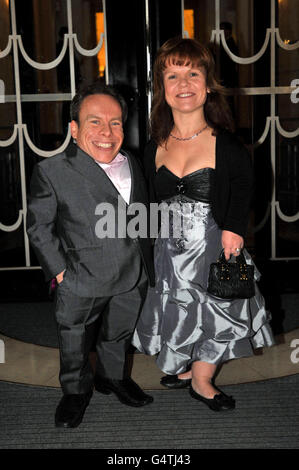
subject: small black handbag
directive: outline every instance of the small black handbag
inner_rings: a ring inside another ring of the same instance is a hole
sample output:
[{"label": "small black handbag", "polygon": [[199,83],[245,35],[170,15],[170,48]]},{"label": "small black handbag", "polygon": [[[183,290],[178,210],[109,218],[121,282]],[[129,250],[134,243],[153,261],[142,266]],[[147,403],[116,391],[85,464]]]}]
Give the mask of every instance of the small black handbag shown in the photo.
[{"label": "small black handbag", "polygon": [[228,262],[225,258],[223,249],[217,262],[211,264],[210,267],[207,292],[212,295],[223,299],[250,298],[255,295],[254,274],[254,265],[247,265],[243,252],[235,258],[236,262]]}]

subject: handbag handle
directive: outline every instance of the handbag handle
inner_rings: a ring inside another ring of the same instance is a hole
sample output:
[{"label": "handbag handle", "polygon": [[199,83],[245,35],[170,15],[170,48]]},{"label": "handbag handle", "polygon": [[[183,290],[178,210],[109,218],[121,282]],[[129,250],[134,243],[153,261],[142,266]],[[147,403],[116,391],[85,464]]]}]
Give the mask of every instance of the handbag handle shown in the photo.
[{"label": "handbag handle", "polygon": [[[244,264],[247,265],[244,255],[243,251],[242,249],[240,253],[236,258],[236,263],[240,264]],[[218,262],[224,263],[228,263],[229,261],[230,260],[226,260],[224,253],[224,249],[222,249],[219,257]]]}]

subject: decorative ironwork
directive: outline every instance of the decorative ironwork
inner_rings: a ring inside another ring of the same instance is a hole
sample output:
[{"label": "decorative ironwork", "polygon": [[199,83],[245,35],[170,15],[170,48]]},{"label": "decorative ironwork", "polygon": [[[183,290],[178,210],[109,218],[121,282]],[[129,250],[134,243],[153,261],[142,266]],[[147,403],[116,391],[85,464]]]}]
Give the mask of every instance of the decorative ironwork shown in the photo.
[{"label": "decorative ironwork", "polygon": [[263,143],[270,132],[270,142],[271,163],[273,175],[273,188],[271,201],[262,220],[255,229],[255,232],[261,229],[265,224],[270,216],[271,218],[271,260],[292,260],[299,259],[299,257],[292,257],[284,258],[276,256],[276,222],[277,216],[282,220],[289,223],[294,222],[299,220],[299,212],[291,216],[287,216],[281,211],[279,201],[276,201],[276,132],[287,138],[296,138],[299,134],[299,128],[294,131],[285,131],[280,124],[279,118],[275,112],[276,96],[282,94],[291,94],[296,87],[290,86],[278,87],[275,82],[276,64],[276,48],[277,46],[285,50],[292,51],[299,48],[299,41],[293,44],[285,44],[282,40],[279,31],[275,23],[275,0],[271,0],[271,27],[266,29],[266,35],[264,43],[259,52],[251,57],[244,58],[236,56],[229,48],[225,40],[224,31],[220,29],[220,0],[215,0],[215,28],[211,34],[211,41],[215,41],[219,47],[221,42],[230,59],[239,64],[253,64],[263,56],[267,50],[270,42],[271,63],[270,64],[270,87],[251,87],[238,89],[236,94],[243,95],[259,95],[261,94],[270,96],[270,116],[267,116],[264,132],[260,138],[251,146],[253,150]]},{"label": "decorative ironwork", "polygon": [[[7,45],[4,50],[0,51],[0,59],[4,58],[13,51],[13,59],[15,86],[15,95],[11,95],[5,96],[5,102],[16,102],[17,122],[14,127],[11,137],[5,140],[0,140],[0,147],[7,147],[11,145],[18,139],[19,161],[20,165],[22,208],[19,212],[17,221],[11,225],[6,225],[0,222],[0,230],[7,232],[12,232],[18,229],[23,224],[25,259],[25,266],[6,268],[0,268],[0,270],[25,269],[39,269],[35,266],[31,266],[29,243],[25,224],[27,208],[27,193],[25,167],[24,140],[28,144],[29,148],[37,155],[43,157],[51,157],[61,152],[66,148],[70,141],[71,135],[69,127],[65,140],[60,147],[52,151],[47,151],[37,147],[32,141],[29,135],[27,127],[22,118],[22,103],[26,101],[44,102],[47,101],[62,101],[71,100],[76,91],[74,53],[75,48],[81,55],[90,57],[97,55],[100,50],[103,46],[104,36],[102,32],[99,42],[95,48],[90,50],[84,49],[78,42],[77,35],[73,33],[72,14],[72,7],[71,0],[66,0],[67,10],[68,34],[65,34],[62,49],[57,58],[50,62],[46,63],[38,62],[31,59],[25,50],[21,36],[17,34],[15,0],[10,0],[10,6],[11,26],[12,34],[9,35]],[[71,88],[71,93],[23,95],[21,93],[19,66],[19,52],[27,63],[32,67],[38,70],[49,70],[58,66],[65,57],[67,50],[69,50],[70,82]],[[108,67],[106,64],[106,82],[108,75]],[[103,0],[104,12],[105,17],[105,0]]]}]

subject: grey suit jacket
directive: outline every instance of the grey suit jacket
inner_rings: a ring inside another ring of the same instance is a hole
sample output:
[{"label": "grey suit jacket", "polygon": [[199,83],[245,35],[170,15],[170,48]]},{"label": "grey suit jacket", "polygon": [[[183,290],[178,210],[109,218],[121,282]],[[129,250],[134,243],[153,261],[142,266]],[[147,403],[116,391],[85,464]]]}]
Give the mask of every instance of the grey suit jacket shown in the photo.
[{"label": "grey suit jacket", "polygon": [[[130,290],[136,284],[143,262],[150,284],[154,285],[154,272],[150,239],[144,238],[133,239],[128,237],[118,238],[118,217],[116,217],[116,238],[98,238],[95,229],[99,217],[95,212],[97,205],[104,202],[113,205],[117,216],[119,193],[107,175],[92,158],[75,145],[71,144],[65,152],[44,160],[36,165],[33,171],[30,196],[28,200],[27,225],[27,233],[48,281],[66,268],[64,282],[76,295],[91,297],[109,296]],[[127,156],[131,171],[132,185],[130,202],[140,202],[147,205],[148,201],[145,182],[138,161],[132,156],[122,150],[123,154]],[[123,200],[123,207],[127,206]]]}]

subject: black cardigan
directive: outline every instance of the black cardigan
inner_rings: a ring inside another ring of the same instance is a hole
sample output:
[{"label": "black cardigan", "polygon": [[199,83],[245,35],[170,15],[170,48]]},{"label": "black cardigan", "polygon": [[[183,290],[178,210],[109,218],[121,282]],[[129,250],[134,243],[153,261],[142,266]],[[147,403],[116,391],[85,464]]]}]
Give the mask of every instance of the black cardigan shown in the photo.
[{"label": "black cardigan", "polygon": [[[214,183],[212,189],[212,195],[211,204],[213,217],[218,225],[222,230],[228,230],[244,237],[247,229],[251,198],[253,187],[253,175],[251,158],[248,152],[235,136],[226,131],[220,131],[216,137],[216,159]],[[145,149],[143,162],[145,175],[148,182],[150,199],[151,202],[158,202],[153,182],[156,173],[155,160],[157,148],[157,144],[151,139]]]}]

